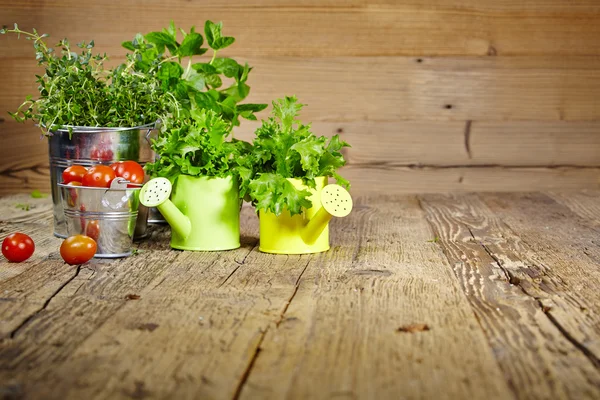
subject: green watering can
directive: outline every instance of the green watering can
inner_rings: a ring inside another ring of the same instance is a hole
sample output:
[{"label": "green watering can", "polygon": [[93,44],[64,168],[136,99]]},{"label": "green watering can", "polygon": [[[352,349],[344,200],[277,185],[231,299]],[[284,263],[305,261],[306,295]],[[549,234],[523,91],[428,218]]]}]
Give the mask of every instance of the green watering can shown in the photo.
[{"label": "green watering can", "polygon": [[172,228],[171,247],[176,249],[198,251],[217,251],[234,249],[240,247],[239,215],[240,205],[237,179],[230,177],[223,178],[201,177],[194,177],[186,175],[179,175],[173,187],[167,178],[153,178],[142,187],[139,197],[141,203],[148,207],[157,207],[160,212]]},{"label": "green watering can", "polygon": [[298,179],[288,179],[297,189],[307,189],[313,193],[309,198],[313,206],[302,213],[293,216],[286,210],[278,216],[272,213],[261,210],[259,214],[260,222],[260,241],[259,250],[266,253],[283,254],[304,254],[322,252],[330,249],[328,224],[332,217],[345,217],[351,212],[353,205],[352,198],[347,190],[336,184],[327,185],[327,177],[319,177],[315,179],[316,189],[309,189]]}]

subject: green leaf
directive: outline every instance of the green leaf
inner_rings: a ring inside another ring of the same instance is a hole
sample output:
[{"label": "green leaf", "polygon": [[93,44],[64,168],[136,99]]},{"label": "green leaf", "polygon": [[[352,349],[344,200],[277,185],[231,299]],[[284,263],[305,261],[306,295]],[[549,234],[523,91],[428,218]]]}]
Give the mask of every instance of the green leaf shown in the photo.
[{"label": "green leaf", "polygon": [[173,20],[171,20],[168,28],[163,29],[163,32],[167,34],[173,38],[173,40],[176,40],[177,35],[177,31]]},{"label": "green leaf", "polygon": [[29,204],[22,203],[19,203],[15,204],[15,207],[24,211],[29,211],[31,207]]},{"label": "green leaf", "polygon": [[195,63],[190,66],[196,71],[201,72],[202,72],[206,74],[216,74],[220,72],[221,71],[218,71],[216,67],[208,63]]},{"label": "green leaf", "polygon": [[215,89],[216,89],[222,86],[222,81],[221,79],[218,75],[214,74],[212,75],[206,75],[205,78],[207,84],[211,87]]},{"label": "green leaf", "polygon": [[283,131],[290,131],[294,122],[296,117],[304,105],[297,102],[296,96],[286,96],[285,98],[273,101],[273,115],[280,120],[283,126]]},{"label": "green leaf", "polygon": [[148,42],[152,43],[157,46],[159,52],[163,53],[166,46],[172,54],[177,54],[178,45],[174,37],[164,32],[151,32],[147,34],[146,33],[145,37]]},{"label": "green leaf", "polygon": [[213,21],[207,20],[205,24],[204,30],[206,39],[209,46],[214,49],[214,45],[215,41],[221,37],[222,26],[222,22],[216,23],[211,22]]},{"label": "green leaf", "polygon": [[122,42],[122,47],[131,51],[135,51],[136,48],[131,41],[124,41],[126,42]]},{"label": "green leaf", "polygon": [[48,197],[48,194],[42,193],[38,190],[35,190],[31,192],[31,197],[34,198],[44,198]]},{"label": "green leaf", "polygon": [[166,62],[168,63],[163,63],[160,67],[158,71],[157,76],[161,81],[170,83],[172,82],[176,83],[178,79],[183,75],[183,69],[179,63],[171,62]]},{"label": "green leaf", "polygon": [[215,112],[220,113],[221,109],[216,100],[213,96],[206,92],[198,92],[195,96],[195,101],[198,107],[215,111]]},{"label": "green leaf", "polygon": [[199,34],[194,32],[190,32],[184,39],[177,51],[178,56],[181,57],[200,55],[204,54],[208,49],[202,49],[201,47],[203,43],[203,37]]},{"label": "green leaf", "polygon": [[229,78],[234,78],[239,76],[239,71],[244,68],[234,60],[230,58],[217,58],[213,60],[212,65],[216,71],[223,74]]},{"label": "green leaf", "polygon": [[312,208],[312,204],[308,198],[312,194],[307,190],[299,190],[295,188],[291,182],[277,174],[271,173],[263,173],[249,182],[250,195],[256,205],[257,209],[271,212],[277,215],[281,215],[287,209],[291,215],[301,214],[303,208]]},{"label": "green leaf", "polygon": [[204,75],[198,73],[193,70],[192,70],[187,73],[189,74],[188,75],[186,79],[185,78],[187,84],[194,89],[198,91],[201,91],[205,89],[205,84],[206,84]]},{"label": "green leaf", "polygon": [[211,47],[215,50],[220,50],[225,48],[229,46],[235,42],[235,39],[232,37],[221,37],[217,39],[216,39]]},{"label": "green leaf", "polygon": [[204,30],[206,39],[209,46],[214,50],[219,50],[225,48],[234,43],[235,39],[232,37],[222,37],[222,22],[214,23],[208,19],[205,23],[205,27]]},{"label": "green leaf", "polygon": [[319,161],[321,156],[325,151],[324,145],[325,137],[317,138],[314,136],[310,136],[296,143],[290,147],[290,150],[296,151],[300,156],[300,161],[303,169],[309,177],[314,177],[319,175]]},{"label": "green leaf", "polygon": [[237,105],[237,107],[238,111],[242,112],[246,111],[259,112],[267,108],[268,104],[259,104],[245,103],[247,104],[243,104]]}]

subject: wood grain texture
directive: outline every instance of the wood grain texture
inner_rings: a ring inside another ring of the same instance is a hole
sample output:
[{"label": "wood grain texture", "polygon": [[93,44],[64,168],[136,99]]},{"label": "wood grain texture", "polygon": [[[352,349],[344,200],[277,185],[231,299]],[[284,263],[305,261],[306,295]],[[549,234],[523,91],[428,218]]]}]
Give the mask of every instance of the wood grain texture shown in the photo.
[{"label": "wood grain texture", "polygon": [[[488,190],[495,184],[498,190],[545,190],[560,187],[567,189],[595,185],[591,170],[547,171],[544,166],[600,166],[598,134],[600,79],[600,23],[600,7],[595,0],[583,0],[568,4],[555,0],[502,1],[448,0],[407,1],[371,0],[286,1],[256,0],[223,4],[215,1],[193,2],[183,0],[85,3],[68,0],[47,3],[2,1],[1,25],[19,22],[24,29],[38,28],[56,39],[66,36],[73,42],[95,38],[99,50],[113,54],[112,64],[122,61],[125,51],[119,44],[139,31],[159,30],[171,19],[183,26],[200,25],[205,19],[224,20],[226,33],[238,38],[233,47],[219,54],[237,57],[255,67],[250,78],[252,102],[267,102],[293,92],[307,105],[302,118],[331,133],[341,130],[354,147],[347,152],[354,177],[366,180],[356,182],[356,188],[384,190],[381,181],[407,182],[397,190],[406,194],[414,186],[427,187],[426,191],[455,190]],[[30,191],[34,189],[49,190],[45,146],[33,128],[13,125],[4,114],[0,126],[0,194]],[[30,43],[12,36],[0,37],[0,110],[15,110],[27,94],[35,93],[34,73],[39,73]],[[435,177],[411,179],[404,169],[416,167],[453,167],[448,171],[436,171]],[[521,175],[492,168],[497,166],[540,167]],[[487,166],[469,173],[470,184],[465,185],[462,166]],[[374,168],[386,168],[381,177],[371,177]]]},{"label": "wood grain texture", "polygon": [[590,188],[597,189],[600,181],[600,168],[529,168],[507,167],[459,167],[437,168],[388,164],[379,165],[375,164],[343,167],[341,174],[352,182],[352,191],[357,194],[372,193],[395,194],[448,192],[496,192],[554,190],[578,190],[584,188]]},{"label": "wood grain texture", "polygon": [[[201,25],[205,19],[224,21],[227,34],[235,36],[243,45],[236,46],[238,54],[263,56],[278,55],[309,56],[352,55],[365,56],[398,55],[468,55],[597,54],[600,50],[600,11],[593,1],[578,2],[576,6],[561,5],[556,1],[520,2],[512,1],[494,2],[490,0],[476,2],[472,0],[455,2],[432,0],[421,2],[364,1],[292,2],[257,1],[226,4],[215,2],[191,2],[182,0],[117,2],[87,3],[65,0],[40,6],[34,2],[13,2],[2,0],[3,15],[0,24],[11,25],[18,21],[25,29],[35,27],[58,38],[67,36],[74,41],[95,39],[101,49],[115,55],[122,54],[119,44],[136,33],[162,29],[172,19],[182,26]],[[120,29],[106,29],[108,23]]]},{"label": "wood grain texture", "polygon": [[[433,236],[415,199],[397,197],[359,199],[359,208],[344,220],[335,220],[333,241],[336,245],[327,253],[310,261],[283,321],[268,331],[251,373],[240,398],[289,399],[368,398],[486,398],[511,398],[512,394],[499,375],[496,362],[488,351],[485,339],[452,273],[452,269],[435,244],[429,242]],[[401,328],[416,324],[427,325],[412,333],[400,332]]]},{"label": "wood grain texture", "polygon": [[[598,334],[598,254],[593,245],[599,214],[579,200],[589,217],[582,217],[542,194],[475,195],[406,197],[376,195],[356,198],[356,208],[349,217],[331,222],[331,251],[311,256],[276,256],[257,253],[258,222],[252,208],[242,207],[242,248],[231,252],[199,253],[169,250],[167,227],[152,227],[149,239],[139,244],[139,255],[120,260],[95,260],[78,268],[66,266],[57,259],[56,246],[45,223],[21,222],[23,216],[10,217],[11,209],[0,201],[0,231],[4,235],[16,227],[35,236],[41,250],[25,265],[0,262],[0,292],[11,296],[0,299],[0,327],[5,337],[0,343],[0,393],[15,397],[131,399],[136,398],[399,398],[481,398],[522,399],[553,398],[597,399],[599,393]],[[39,212],[42,221],[50,217],[50,208]],[[25,196],[10,198],[25,202]],[[585,197],[600,196],[590,191]]]},{"label": "wood grain texture", "polygon": [[[600,91],[600,57],[546,57],[431,58],[389,57],[365,58],[359,57],[309,58],[279,57],[239,58],[254,67],[248,82],[252,89],[247,102],[269,102],[284,95],[296,94],[302,103],[309,105],[301,113],[305,121],[382,121],[415,120],[437,121],[460,120],[502,121],[506,120],[577,121],[591,121],[600,119],[600,108],[597,102],[597,95]],[[0,107],[10,110],[16,109],[26,96],[33,93],[31,87],[37,68],[32,56],[25,58],[11,58],[0,64],[0,87],[6,88],[0,100]]]},{"label": "wood grain texture", "polygon": [[[289,307],[305,296],[317,274],[321,277],[317,292],[325,307],[322,321],[333,320],[347,338],[351,331],[360,337],[360,346],[353,350],[354,342],[350,339],[339,350],[353,365],[326,379],[324,375],[317,381],[322,395],[353,392],[360,398],[380,394],[382,399],[402,389],[413,396],[425,390],[467,395],[483,393],[492,398],[508,398],[509,392],[474,318],[440,253],[426,240],[432,236],[422,216],[410,216],[419,207],[414,199],[407,200],[391,221],[387,210],[393,202],[389,199],[383,202],[360,200],[347,225],[336,224],[332,238],[337,247],[327,254],[311,256],[273,256],[256,252],[255,241],[246,242],[241,250],[218,253],[177,252],[163,249],[166,243],[155,243],[139,255],[119,262],[93,262],[81,267],[77,275],[25,326],[12,339],[0,345],[0,358],[9,369],[0,370],[0,377],[5,387],[18,388],[24,393],[44,393],[45,398],[80,398],[85,397],[130,398],[143,394],[156,398],[230,398],[245,387],[252,387],[245,374],[255,371],[255,355],[273,346],[266,338],[270,331],[285,329],[289,332],[304,332]],[[243,235],[256,235],[256,218],[249,208],[243,208]],[[419,321],[430,323],[432,330],[414,334],[395,332],[399,327]],[[429,301],[440,301],[449,308],[443,311],[433,304],[424,311],[421,303],[429,293],[439,293]],[[296,382],[297,396],[312,388],[306,385],[316,371],[307,371],[306,382]],[[485,370],[484,385],[472,383],[470,374]],[[315,339],[327,347],[328,335],[318,325]],[[414,306],[398,308],[395,301],[389,302],[389,295]],[[279,392],[290,379],[290,375],[278,385],[271,381],[272,389]],[[406,217],[412,221],[396,232],[397,220]],[[380,334],[366,329],[365,321],[380,326]],[[440,362],[441,355],[457,367],[445,369]],[[428,385],[418,376],[431,375],[432,368],[436,373]],[[396,251],[395,240],[412,240]],[[408,274],[409,267],[423,262],[424,266]],[[140,300],[126,300],[129,293],[139,294]],[[382,227],[390,230],[391,237],[380,236]],[[470,350],[462,352],[455,346],[457,341]],[[345,295],[349,302],[336,300],[336,294]],[[315,361],[322,360],[317,352],[309,352]],[[403,285],[414,284],[414,290],[406,292]],[[407,359],[414,360],[414,367],[406,368]],[[363,385],[353,378],[359,372]],[[386,253],[376,250],[382,245],[387,247]],[[415,228],[420,234],[409,239]],[[306,349],[299,341],[297,351]],[[308,279],[301,279],[310,268]],[[322,366],[324,372],[335,370]],[[347,312],[338,313],[340,306]]]},{"label": "wood grain texture", "polygon": [[582,218],[578,221],[587,226],[597,227],[600,226],[600,198],[597,192],[592,190],[581,190],[583,191],[571,192],[552,192],[546,193],[547,195],[557,202],[565,206],[570,210]]},{"label": "wood grain texture", "polygon": [[[499,196],[492,194],[480,195],[485,203],[505,224],[518,233],[518,238],[512,239],[521,243],[526,250],[521,258],[526,265],[516,263],[519,268],[527,266],[523,273],[539,279],[529,286],[525,275],[517,275],[518,279],[525,283],[521,286],[532,295],[539,299],[542,304],[550,309],[550,314],[558,324],[591,360],[600,366],[600,313],[600,294],[595,287],[596,283],[600,283],[600,271],[597,267],[600,254],[596,244],[598,235],[597,228],[586,225],[586,221],[570,211],[567,207],[560,205],[543,194],[516,194]],[[500,262],[511,263],[511,257],[498,257]]]},{"label": "wood grain texture", "polygon": [[[600,165],[600,122],[560,121],[497,121],[493,122],[479,121],[383,121],[340,121],[336,122],[317,122],[312,125],[314,134],[330,136],[337,134],[353,147],[345,149],[344,155],[350,165],[392,163],[396,165],[434,167],[485,166],[532,167],[557,166],[581,166],[594,167]],[[260,126],[260,122],[247,121],[235,129],[235,136],[240,139],[252,141],[255,129]]]},{"label": "wood grain texture", "polygon": [[[454,266],[454,270],[486,333],[503,371],[518,398],[528,399],[559,398],[596,398],[600,393],[600,375],[595,343],[598,337],[598,322],[581,310],[578,301],[592,300],[591,293],[580,294],[575,287],[563,283],[563,277],[572,272],[555,265],[561,257],[551,260],[539,261],[534,250],[521,237],[521,229],[513,230],[504,224],[505,219],[496,215],[475,195],[461,196],[424,196],[422,204],[448,259]],[[522,369],[523,364],[513,364],[511,354],[517,354],[534,365],[544,365],[544,368]],[[579,264],[573,268],[581,269],[583,274],[596,267],[589,264]],[[511,213],[521,207],[520,202],[512,202],[505,212]],[[553,213],[552,204],[537,203],[538,207]],[[546,229],[538,220],[533,228],[538,234]],[[510,195],[501,195],[501,199],[511,199]]]}]

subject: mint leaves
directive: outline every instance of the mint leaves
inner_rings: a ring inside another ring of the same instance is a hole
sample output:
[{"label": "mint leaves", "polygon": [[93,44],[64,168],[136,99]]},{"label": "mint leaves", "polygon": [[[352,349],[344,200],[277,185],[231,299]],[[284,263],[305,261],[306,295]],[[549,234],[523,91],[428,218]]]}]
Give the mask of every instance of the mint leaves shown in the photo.
[{"label": "mint leaves", "polygon": [[[240,124],[239,118],[257,120],[254,114],[266,108],[267,104],[238,104],[248,96],[250,88],[247,83],[249,73],[251,69],[247,64],[243,65],[230,58],[218,58],[217,53],[235,42],[234,37],[222,36],[222,22],[205,21],[204,34],[209,48],[202,47],[205,43],[203,36],[192,27],[189,32],[179,29],[171,22],[170,26],[159,32],[151,32],[145,35],[138,34],[132,41],[124,42],[122,46],[134,52],[128,56],[130,63],[137,72],[156,76],[163,90],[172,94],[180,106],[176,111],[178,115],[186,117],[192,108],[202,108],[213,111],[227,122],[229,131]],[[212,59],[197,63],[197,58],[205,53],[212,49]]]},{"label": "mint leaves", "polygon": [[257,209],[272,212],[279,216],[286,208],[293,215],[301,213],[303,208],[309,208],[313,205],[308,199],[311,193],[307,190],[297,190],[287,178],[299,178],[310,188],[316,187],[315,178],[323,176],[334,177],[338,184],[349,188],[349,182],[336,173],[337,169],[346,164],[340,149],[349,145],[336,135],[328,140],[323,136],[317,137],[311,131],[310,125],[303,125],[297,118],[303,106],[295,96],[274,100],[272,116],[257,129],[251,154],[239,160],[242,170],[246,172],[242,177],[242,192],[248,194]]}]

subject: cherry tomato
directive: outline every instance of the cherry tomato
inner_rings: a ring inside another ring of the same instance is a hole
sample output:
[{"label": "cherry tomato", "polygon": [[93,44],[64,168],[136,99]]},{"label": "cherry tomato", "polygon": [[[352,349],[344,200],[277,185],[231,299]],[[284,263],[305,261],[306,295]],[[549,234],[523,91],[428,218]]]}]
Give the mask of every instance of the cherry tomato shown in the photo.
[{"label": "cherry tomato", "polygon": [[33,240],[27,235],[19,232],[8,235],[2,242],[2,253],[10,262],[21,262],[26,260],[34,253],[35,247]]},{"label": "cherry tomato", "polygon": [[86,174],[83,176],[82,183],[83,186],[92,187],[100,187],[109,188],[112,181],[116,176],[114,171],[108,166],[104,165],[96,165],[88,170]]},{"label": "cherry tomato", "polygon": [[87,171],[86,167],[79,165],[72,165],[65,169],[62,174],[62,179],[64,184],[68,184],[73,182],[77,182],[81,183],[83,177]]},{"label": "cherry tomato", "polygon": [[97,242],[100,234],[100,229],[99,222],[96,220],[92,220],[87,223],[87,225],[85,229],[85,235],[91,238]]},{"label": "cherry tomato", "polygon": [[97,248],[96,242],[90,237],[82,235],[73,235],[64,240],[60,247],[60,252],[61,256],[65,262],[71,265],[75,265],[82,264],[90,260],[95,255]]},{"label": "cherry tomato", "polygon": [[134,161],[120,161],[109,165],[115,172],[117,177],[121,177],[132,183],[142,184],[144,180],[144,171],[141,165]]}]

